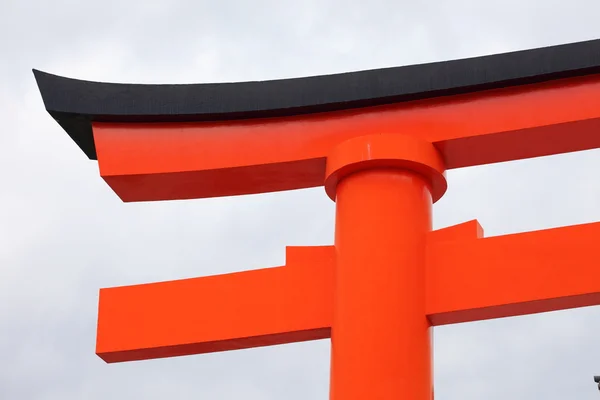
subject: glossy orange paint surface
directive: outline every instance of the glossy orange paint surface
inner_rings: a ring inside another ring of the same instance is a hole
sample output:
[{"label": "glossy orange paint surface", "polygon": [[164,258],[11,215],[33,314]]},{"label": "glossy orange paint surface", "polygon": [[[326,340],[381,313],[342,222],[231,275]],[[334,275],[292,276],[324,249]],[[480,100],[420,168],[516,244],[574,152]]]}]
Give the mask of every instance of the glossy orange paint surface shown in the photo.
[{"label": "glossy orange paint surface", "polygon": [[325,190],[329,197],[335,201],[337,186],[340,181],[350,175],[368,169],[397,169],[415,172],[424,178],[432,194],[433,202],[439,200],[447,190],[447,186],[444,163],[438,151],[429,143],[412,136],[404,135],[387,135],[376,134],[362,136],[345,141],[336,147],[328,157],[325,174]]},{"label": "glossy orange paint surface", "polygon": [[[335,250],[333,246],[289,248],[287,266],[222,275],[167,282],[101,289],[96,352],[107,362],[117,362],[196,354],[327,338],[333,325]],[[425,312],[432,326],[559,310],[585,306],[600,305],[600,272],[590,260],[598,253],[594,242],[600,235],[600,223],[594,223],[480,239],[484,235],[477,221],[470,222],[431,232],[427,236]]]},{"label": "glossy orange paint surface", "polygon": [[[388,399],[432,399],[431,335],[426,314],[426,300],[425,263],[427,236],[431,229],[431,185],[424,176],[413,170],[388,167],[373,167],[372,160],[384,161],[389,150],[404,151],[408,160],[420,159],[431,169],[438,159],[435,149],[429,144],[431,152],[423,152],[428,146],[407,146],[406,141],[391,135],[386,142],[376,136],[367,136],[342,144],[333,152],[341,159],[351,161],[354,173],[341,177],[336,190],[336,222],[335,237],[336,263],[332,336],[330,394],[331,400]],[[356,147],[363,149],[363,160],[356,160]],[[345,167],[336,162],[338,168]]]},{"label": "glossy orange paint surface", "polygon": [[600,271],[596,261],[599,254],[600,222],[559,228],[479,239],[474,235],[453,240],[431,240],[428,247],[427,280],[428,293],[427,300],[427,314],[434,325],[446,324],[521,315],[596,305],[600,305]]},{"label": "glossy orange paint surface", "polygon": [[411,135],[433,143],[442,155],[447,169],[541,156],[600,147],[600,75],[549,82],[370,108],[283,118],[205,123],[149,124],[123,124],[93,123],[93,129],[101,175],[124,201],[166,200],[224,196],[285,190],[322,186],[325,173],[326,157],[337,144],[351,138],[374,133]]},{"label": "glossy orange paint surface", "polygon": [[336,203],[335,246],[289,248],[286,266],[239,273],[100,290],[97,353],[108,363],[230,350],[332,337],[330,399],[432,399],[431,326],[535,313],[600,304],[600,274],[592,261],[599,255],[595,244],[600,234],[600,223],[486,238],[477,220],[431,232],[431,205],[447,191],[444,170],[600,147],[600,76],[585,77],[381,107],[297,117],[217,123],[157,124],[92,124],[101,175],[124,201],[167,200],[248,194],[321,186]]},{"label": "glossy orange paint surface", "polygon": [[102,289],[100,295],[96,353],[107,362],[116,362],[158,358],[230,350],[327,338],[330,334],[334,252],[332,246],[288,248],[286,266],[221,275],[140,285]]}]

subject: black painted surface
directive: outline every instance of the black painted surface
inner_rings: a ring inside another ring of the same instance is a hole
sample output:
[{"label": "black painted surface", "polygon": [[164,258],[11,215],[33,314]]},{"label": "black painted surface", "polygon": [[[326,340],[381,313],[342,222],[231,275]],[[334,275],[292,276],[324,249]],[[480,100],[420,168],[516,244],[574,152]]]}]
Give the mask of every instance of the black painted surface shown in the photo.
[{"label": "black painted surface", "polygon": [[227,120],[285,116],[372,106],[546,81],[556,79],[600,73],[600,39],[590,41],[466,59],[313,77],[255,82],[173,85],[115,84],[74,80],[34,70],[35,77],[47,110],[91,159],[96,159],[96,155],[90,121],[125,122],[165,122]]}]

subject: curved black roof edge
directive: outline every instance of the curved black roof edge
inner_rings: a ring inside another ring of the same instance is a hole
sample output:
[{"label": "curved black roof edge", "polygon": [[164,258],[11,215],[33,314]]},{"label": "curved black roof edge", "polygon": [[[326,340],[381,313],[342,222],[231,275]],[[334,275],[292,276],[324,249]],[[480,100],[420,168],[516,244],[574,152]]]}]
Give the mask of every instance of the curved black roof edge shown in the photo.
[{"label": "curved black roof edge", "polygon": [[457,60],[329,75],[277,80],[233,83],[193,84],[126,84],[104,83],[71,79],[33,70],[46,109],[80,147],[90,159],[97,159],[90,121],[120,122],[172,122],[229,120],[287,116],[373,106],[534,83],[563,78],[600,73],[600,39],[568,44]]}]

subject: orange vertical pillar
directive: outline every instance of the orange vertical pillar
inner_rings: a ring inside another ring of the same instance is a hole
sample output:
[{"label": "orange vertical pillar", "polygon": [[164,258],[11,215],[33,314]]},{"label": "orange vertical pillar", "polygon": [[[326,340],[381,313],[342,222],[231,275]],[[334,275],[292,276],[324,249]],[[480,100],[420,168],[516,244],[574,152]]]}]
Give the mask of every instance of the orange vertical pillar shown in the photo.
[{"label": "orange vertical pillar", "polygon": [[332,340],[330,400],[400,400],[430,400],[432,396],[432,378],[430,325],[425,314],[425,257],[426,235],[431,229],[431,206],[446,190],[443,163],[432,144],[401,135],[374,135],[353,139],[338,146],[328,158],[326,186],[327,193],[336,201],[336,220],[335,243],[337,260]]}]

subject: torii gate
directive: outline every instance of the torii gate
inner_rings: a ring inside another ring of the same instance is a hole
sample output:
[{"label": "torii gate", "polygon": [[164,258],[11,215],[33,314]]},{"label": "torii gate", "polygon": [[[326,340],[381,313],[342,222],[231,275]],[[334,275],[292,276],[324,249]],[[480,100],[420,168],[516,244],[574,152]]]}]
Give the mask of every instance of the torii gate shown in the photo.
[{"label": "torii gate", "polygon": [[205,353],[328,338],[332,339],[330,399],[432,399],[431,326],[528,314],[600,304],[600,270],[597,266],[600,222],[489,238],[485,238],[477,220],[431,232],[431,206],[446,192],[445,170],[596,148],[600,147],[600,40],[469,59],[298,79],[227,84],[171,85],[110,84],[74,80],[34,71],[47,110],[91,160],[97,158],[101,176],[124,202],[153,201],[240,195],[322,186],[336,204],[335,244],[331,246],[287,248],[286,266],[214,276],[104,289],[100,291],[96,353],[108,363]]}]

